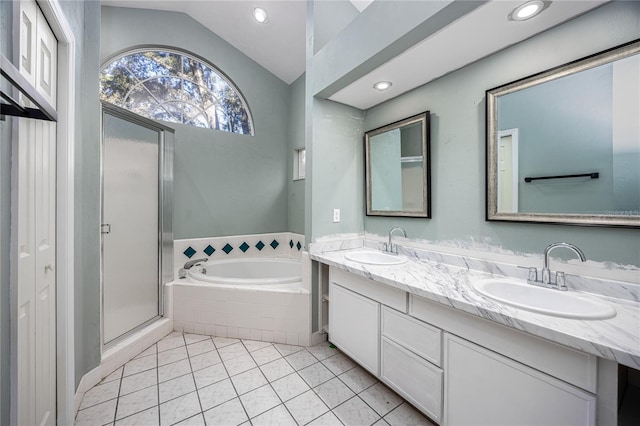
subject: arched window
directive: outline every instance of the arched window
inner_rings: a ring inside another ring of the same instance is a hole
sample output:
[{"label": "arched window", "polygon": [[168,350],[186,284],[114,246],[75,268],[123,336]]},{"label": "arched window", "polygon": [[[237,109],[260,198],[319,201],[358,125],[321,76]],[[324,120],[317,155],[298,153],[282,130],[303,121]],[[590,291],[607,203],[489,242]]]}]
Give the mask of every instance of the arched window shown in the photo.
[{"label": "arched window", "polygon": [[213,66],[185,53],[163,48],[164,49],[138,49],[117,57],[106,64],[101,71],[100,80],[100,99],[152,119],[173,122],[242,134],[253,134],[253,126],[248,106],[240,93],[228,79]]}]

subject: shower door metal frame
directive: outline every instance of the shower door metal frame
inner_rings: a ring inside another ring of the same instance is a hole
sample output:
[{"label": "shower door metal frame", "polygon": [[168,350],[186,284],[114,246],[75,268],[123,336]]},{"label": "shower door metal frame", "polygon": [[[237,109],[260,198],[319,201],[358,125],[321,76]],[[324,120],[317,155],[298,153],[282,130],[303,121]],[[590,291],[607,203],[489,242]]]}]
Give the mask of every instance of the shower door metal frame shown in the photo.
[{"label": "shower door metal frame", "polygon": [[[111,104],[101,101],[100,127],[101,131],[100,158],[100,191],[100,259],[101,336],[100,334],[101,354],[105,350],[121,341],[137,331],[156,321],[164,316],[164,288],[166,284],[173,280],[173,186],[174,140],[175,130],[157,122]],[[104,217],[104,114],[111,115],[115,117],[158,132],[159,136],[158,159],[158,281],[158,315],[148,320],[109,342],[104,342],[104,238],[102,234],[102,225]]]}]

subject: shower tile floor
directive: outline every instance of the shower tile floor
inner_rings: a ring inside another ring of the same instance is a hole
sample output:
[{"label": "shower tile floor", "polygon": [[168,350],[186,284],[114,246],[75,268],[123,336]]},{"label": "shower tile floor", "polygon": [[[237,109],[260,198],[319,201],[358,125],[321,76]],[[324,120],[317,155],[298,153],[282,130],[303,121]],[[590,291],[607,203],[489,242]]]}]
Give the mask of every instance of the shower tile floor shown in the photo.
[{"label": "shower tile floor", "polygon": [[84,394],[76,419],[75,425],[257,425],[367,425],[386,426],[433,425],[430,421],[400,397],[327,342],[309,348],[287,345],[173,332],[112,373],[97,385]]}]

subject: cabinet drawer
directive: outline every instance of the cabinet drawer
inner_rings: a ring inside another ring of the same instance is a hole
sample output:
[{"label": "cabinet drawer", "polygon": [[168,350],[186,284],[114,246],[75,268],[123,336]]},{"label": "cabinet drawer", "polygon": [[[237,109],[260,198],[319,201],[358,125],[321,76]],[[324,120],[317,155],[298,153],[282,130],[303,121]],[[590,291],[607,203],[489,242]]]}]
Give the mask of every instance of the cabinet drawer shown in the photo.
[{"label": "cabinet drawer", "polygon": [[461,312],[417,296],[411,295],[409,303],[409,315],[424,321],[449,332],[539,370],[593,393],[596,393],[597,377],[597,357],[522,332],[466,313]]},{"label": "cabinet drawer", "polygon": [[442,370],[384,337],[381,341],[381,379],[388,385],[413,404],[417,408],[440,424],[442,410],[443,378]]},{"label": "cabinet drawer", "polygon": [[407,293],[403,291],[371,280],[333,267],[330,267],[330,282],[338,284],[343,287],[353,291],[402,312],[407,312]]},{"label": "cabinet drawer", "polygon": [[441,366],[441,330],[425,323],[412,318],[407,315],[384,306],[382,308],[382,335],[423,357],[437,366]]}]

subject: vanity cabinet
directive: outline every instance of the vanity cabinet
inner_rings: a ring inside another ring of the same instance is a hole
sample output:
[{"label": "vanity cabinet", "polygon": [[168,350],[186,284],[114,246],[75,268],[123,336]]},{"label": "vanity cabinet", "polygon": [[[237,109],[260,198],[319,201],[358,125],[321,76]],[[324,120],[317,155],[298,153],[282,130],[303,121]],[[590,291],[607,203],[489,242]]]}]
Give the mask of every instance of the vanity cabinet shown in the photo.
[{"label": "vanity cabinet", "polygon": [[550,426],[587,425],[595,425],[596,401],[595,396],[555,378],[453,335],[445,332],[444,341],[445,383],[444,408],[446,425],[518,425],[525,424]]},{"label": "vanity cabinet", "polygon": [[437,423],[449,425],[489,424],[494,425],[584,425],[607,424],[603,402],[615,408],[615,402],[601,392],[597,357],[518,331],[376,282],[332,267],[329,274],[329,340],[339,348]]}]

